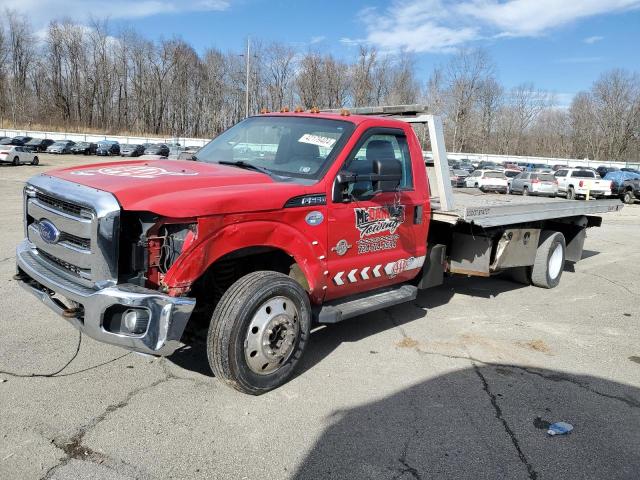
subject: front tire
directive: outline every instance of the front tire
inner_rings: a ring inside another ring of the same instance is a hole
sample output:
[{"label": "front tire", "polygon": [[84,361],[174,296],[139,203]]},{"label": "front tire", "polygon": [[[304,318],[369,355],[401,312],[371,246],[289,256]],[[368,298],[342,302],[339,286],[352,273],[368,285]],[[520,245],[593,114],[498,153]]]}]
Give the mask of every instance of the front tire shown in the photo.
[{"label": "front tire", "polygon": [[531,273],[531,280],[534,285],[543,288],[554,288],[559,284],[564,268],[566,256],[566,245],[564,235],[559,232],[546,230],[541,232],[540,239]]},{"label": "front tire", "polygon": [[36,155],[32,160],[31,165],[36,166],[39,164],[39,159]]},{"label": "front tire", "polygon": [[248,274],[236,281],[223,295],[216,307],[212,317],[207,340],[207,353],[210,366],[215,376],[230,386],[244,393],[255,395],[263,394],[284,384],[291,378],[307,344],[310,335],[311,311],[308,295],[298,282],[283,274],[271,271],[259,271]]},{"label": "front tire", "polygon": [[522,195],[524,196],[528,196],[529,195],[529,191],[527,186],[523,187],[523,191]]}]

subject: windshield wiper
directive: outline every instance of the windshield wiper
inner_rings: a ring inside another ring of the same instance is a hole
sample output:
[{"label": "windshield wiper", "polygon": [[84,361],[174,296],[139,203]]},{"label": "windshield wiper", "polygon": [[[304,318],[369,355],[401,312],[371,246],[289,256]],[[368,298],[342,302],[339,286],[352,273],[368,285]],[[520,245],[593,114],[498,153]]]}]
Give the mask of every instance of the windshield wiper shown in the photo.
[{"label": "windshield wiper", "polygon": [[275,177],[282,178],[287,178],[276,174],[265,168],[251,164],[241,160],[236,161],[218,161],[219,164],[226,165],[236,166],[240,168],[258,171],[258,172],[263,173],[273,178]]}]

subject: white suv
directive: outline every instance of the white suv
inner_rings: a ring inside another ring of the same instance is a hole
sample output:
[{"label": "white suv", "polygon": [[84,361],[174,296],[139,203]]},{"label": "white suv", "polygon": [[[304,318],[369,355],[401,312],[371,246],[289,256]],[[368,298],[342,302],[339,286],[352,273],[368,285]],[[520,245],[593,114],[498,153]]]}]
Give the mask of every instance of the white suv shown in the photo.
[{"label": "white suv", "polygon": [[504,173],[505,172],[494,170],[476,170],[466,178],[465,183],[467,188],[478,188],[482,191],[494,191],[502,193],[507,193],[508,189],[508,180]]}]

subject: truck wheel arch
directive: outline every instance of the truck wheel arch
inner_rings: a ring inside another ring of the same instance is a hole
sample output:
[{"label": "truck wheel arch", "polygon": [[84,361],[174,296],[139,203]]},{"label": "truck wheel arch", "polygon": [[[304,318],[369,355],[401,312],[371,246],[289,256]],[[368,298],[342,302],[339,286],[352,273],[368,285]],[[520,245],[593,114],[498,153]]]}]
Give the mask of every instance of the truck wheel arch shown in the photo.
[{"label": "truck wheel arch", "polygon": [[[210,237],[196,244],[189,252],[180,256],[164,279],[165,284],[172,288],[184,288],[193,284],[219,262],[226,259],[240,258],[262,252],[271,253],[280,252],[291,258],[290,272],[286,272],[295,279],[309,292],[312,303],[321,301],[324,294],[323,286],[322,263],[319,257],[326,254],[320,252],[320,243],[307,238],[295,229],[283,223],[266,221],[240,223],[226,226]],[[314,258],[319,260],[316,263],[308,260]]]}]

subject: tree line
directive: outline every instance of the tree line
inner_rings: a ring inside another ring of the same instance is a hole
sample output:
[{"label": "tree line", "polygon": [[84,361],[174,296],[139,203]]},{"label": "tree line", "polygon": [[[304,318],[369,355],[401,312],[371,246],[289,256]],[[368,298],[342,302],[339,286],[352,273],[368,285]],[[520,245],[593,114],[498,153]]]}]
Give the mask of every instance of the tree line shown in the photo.
[{"label": "tree line", "polygon": [[[425,103],[431,112],[443,116],[447,148],[453,151],[637,161],[640,157],[640,75],[620,69],[606,72],[586,91],[576,94],[569,107],[559,106],[555,95],[526,82],[508,89],[499,82],[495,66],[485,50],[461,50],[423,79],[417,72],[415,59],[410,53],[386,54],[363,44],[343,59],[310,47],[305,49],[282,43],[257,42],[252,43],[248,84],[250,113],[290,106],[329,108]],[[95,129],[103,132],[211,138],[245,116],[245,96],[247,88],[246,52],[225,52],[212,48],[200,53],[179,37],[151,41],[130,28],[113,33],[106,21],[93,21],[88,27],[65,20],[51,22],[45,32],[36,32],[26,17],[7,9],[0,24],[0,123],[5,126],[73,130]]]}]

